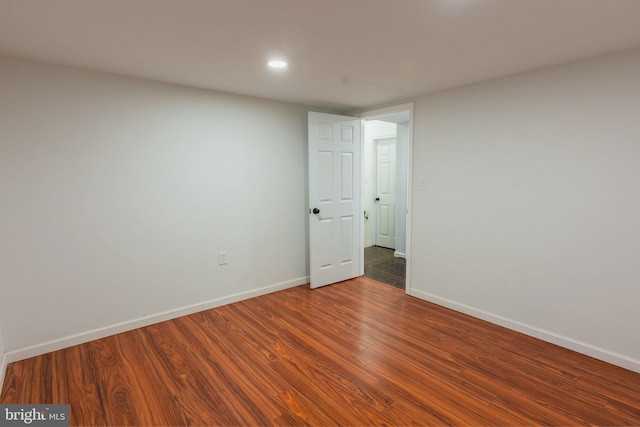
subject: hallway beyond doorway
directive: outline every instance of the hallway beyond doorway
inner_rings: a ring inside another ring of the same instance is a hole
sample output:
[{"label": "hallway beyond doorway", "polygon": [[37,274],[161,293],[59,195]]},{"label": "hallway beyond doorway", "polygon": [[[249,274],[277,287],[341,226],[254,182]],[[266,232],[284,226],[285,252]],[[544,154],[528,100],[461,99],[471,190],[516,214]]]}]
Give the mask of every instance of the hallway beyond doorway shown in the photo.
[{"label": "hallway beyond doorway", "polygon": [[386,284],[401,289],[405,290],[406,264],[406,260],[403,258],[394,257],[394,250],[375,246],[364,248],[364,276]]}]

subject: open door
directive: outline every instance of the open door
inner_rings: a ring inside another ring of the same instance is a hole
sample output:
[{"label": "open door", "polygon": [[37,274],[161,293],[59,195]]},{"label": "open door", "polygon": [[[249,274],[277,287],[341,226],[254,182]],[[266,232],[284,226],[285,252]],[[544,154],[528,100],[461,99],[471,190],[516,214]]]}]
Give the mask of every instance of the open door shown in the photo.
[{"label": "open door", "polygon": [[309,194],[310,282],[311,289],[360,276],[362,271],[362,263],[360,247],[363,218],[361,207],[361,119],[352,117],[309,112],[308,121],[309,143]]}]

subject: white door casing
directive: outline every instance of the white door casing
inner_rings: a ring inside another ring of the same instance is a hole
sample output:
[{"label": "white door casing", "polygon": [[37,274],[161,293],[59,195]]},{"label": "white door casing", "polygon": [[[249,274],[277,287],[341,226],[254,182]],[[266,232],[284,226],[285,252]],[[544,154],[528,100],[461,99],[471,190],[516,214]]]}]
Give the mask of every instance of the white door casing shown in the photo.
[{"label": "white door casing", "polygon": [[406,293],[410,295],[416,295],[412,289],[411,270],[412,272],[412,230],[413,180],[413,128],[414,104],[412,102],[403,104],[374,110],[366,111],[360,114],[361,118],[366,120],[377,119],[384,116],[407,113],[408,122],[406,133],[406,151],[404,155],[406,163],[406,176],[405,180],[406,188],[405,197],[406,204],[404,214],[406,211],[405,236],[406,279]]},{"label": "white door casing", "polygon": [[395,218],[396,196],[396,138],[384,138],[375,141],[375,151],[376,159],[375,163],[376,171],[376,198],[375,202],[376,206],[376,218],[375,245],[391,249],[395,249]]},{"label": "white door casing", "polygon": [[356,277],[361,274],[361,237],[363,222],[363,216],[361,210],[361,119],[352,117],[309,112],[308,118],[309,146],[309,195],[310,287],[315,288]]}]

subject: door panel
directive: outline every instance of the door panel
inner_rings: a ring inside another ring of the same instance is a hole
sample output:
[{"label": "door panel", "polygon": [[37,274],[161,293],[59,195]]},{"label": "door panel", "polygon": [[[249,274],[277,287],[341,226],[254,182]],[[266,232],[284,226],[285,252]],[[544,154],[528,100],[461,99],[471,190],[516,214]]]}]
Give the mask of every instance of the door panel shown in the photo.
[{"label": "door panel", "polygon": [[380,226],[379,235],[386,237],[389,237],[390,233],[389,226],[389,205],[380,205],[379,224]]},{"label": "door panel", "polygon": [[332,267],[333,237],[333,227],[334,223],[332,218],[319,220],[319,238],[320,240],[318,244],[319,256],[318,268],[323,269],[330,268]]},{"label": "door panel", "polygon": [[340,176],[342,192],[341,193],[341,201],[345,202],[353,200],[353,195],[354,191],[353,186],[354,181],[353,172],[353,153],[346,153],[342,152],[341,155],[341,178]]},{"label": "door panel", "polygon": [[332,170],[333,164],[333,152],[319,151],[317,155],[318,159],[318,197],[320,202],[331,202],[332,198],[332,180],[333,174]]},{"label": "door panel", "polygon": [[[309,228],[310,238],[310,281],[313,288],[360,276],[360,245],[362,224],[360,196],[361,156],[361,120],[352,117],[309,112],[309,190],[310,212]],[[313,209],[317,209],[319,213],[313,213]]]},{"label": "door panel", "polygon": [[340,264],[344,265],[348,263],[353,263],[353,257],[354,247],[353,243],[351,239],[354,234],[354,222],[352,216],[341,217],[341,228],[342,226],[341,234],[342,238],[341,247],[341,252],[342,258]]}]

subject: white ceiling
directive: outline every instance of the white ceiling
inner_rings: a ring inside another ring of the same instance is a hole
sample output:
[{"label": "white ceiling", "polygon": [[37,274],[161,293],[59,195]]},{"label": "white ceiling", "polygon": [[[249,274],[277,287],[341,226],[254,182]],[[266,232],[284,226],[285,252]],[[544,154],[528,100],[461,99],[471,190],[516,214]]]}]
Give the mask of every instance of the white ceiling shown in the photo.
[{"label": "white ceiling", "polygon": [[[139,77],[183,85],[344,110],[375,106],[441,90],[624,50],[640,48],[640,0],[0,0],[0,54]],[[283,73],[265,68],[265,62],[272,57],[287,58],[291,65]]]}]

